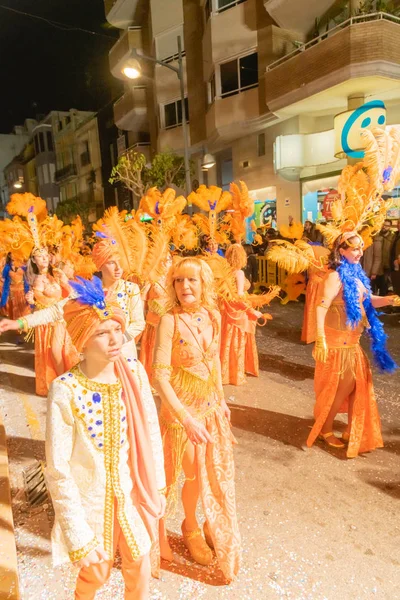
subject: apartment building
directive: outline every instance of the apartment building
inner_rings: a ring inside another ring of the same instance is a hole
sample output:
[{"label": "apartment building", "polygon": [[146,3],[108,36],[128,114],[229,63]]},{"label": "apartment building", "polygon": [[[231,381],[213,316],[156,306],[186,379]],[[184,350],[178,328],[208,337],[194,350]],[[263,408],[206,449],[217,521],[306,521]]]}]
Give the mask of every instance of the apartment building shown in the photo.
[{"label": "apartment building", "polygon": [[97,118],[95,112],[73,110],[54,113],[52,121],[52,129],[54,138],[56,161],[55,181],[59,187],[59,194],[60,202],[70,202],[72,213],[79,204],[89,210],[87,217],[88,222],[93,222],[103,214],[104,206],[104,195],[102,183],[101,162],[101,156]]},{"label": "apartment building", "polygon": [[[351,117],[354,122],[346,138],[352,148],[358,143],[361,128],[384,123],[400,123],[400,18],[373,11],[356,17],[355,12],[360,4],[357,0],[339,3],[331,0],[144,0],[105,0],[106,19],[120,30],[120,38],[109,53],[111,74],[126,81],[124,95],[114,104],[114,119],[118,128],[127,132],[131,144],[147,138],[153,152],[169,148],[183,154],[182,112],[179,81],[175,73],[164,65],[141,59],[142,77],[128,82],[121,71],[135,50],[173,67],[177,65],[177,37],[181,36],[184,53],[185,83],[185,101],[189,114],[190,151],[197,167],[196,180],[225,187],[233,180],[244,179],[257,202],[261,222],[277,212],[278,223],[286,222],[289,216],[305,219],[328,218],[329,199],[335,192],[340,171],[350,158],[340,144]],[[213,153],[216,165],[205,171],[200,169],[204,153]]]}]

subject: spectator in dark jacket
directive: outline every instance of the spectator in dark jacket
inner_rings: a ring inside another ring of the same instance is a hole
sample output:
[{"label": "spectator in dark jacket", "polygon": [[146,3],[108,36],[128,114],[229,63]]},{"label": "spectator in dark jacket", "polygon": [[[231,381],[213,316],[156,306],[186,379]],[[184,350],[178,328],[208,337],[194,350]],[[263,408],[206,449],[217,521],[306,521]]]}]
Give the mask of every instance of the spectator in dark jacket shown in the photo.
[{"label": "spectator in dark jacket", "polygon": [[249,293],[252,293],[254,289],[254,285],[258,280],[258,265],[257,258],[254,252],[253,248],[251,244],[244,244],[244,248],[246,252],[247,256],[247,263],[243,270],[247,279],[249,280],[250,284]]}]

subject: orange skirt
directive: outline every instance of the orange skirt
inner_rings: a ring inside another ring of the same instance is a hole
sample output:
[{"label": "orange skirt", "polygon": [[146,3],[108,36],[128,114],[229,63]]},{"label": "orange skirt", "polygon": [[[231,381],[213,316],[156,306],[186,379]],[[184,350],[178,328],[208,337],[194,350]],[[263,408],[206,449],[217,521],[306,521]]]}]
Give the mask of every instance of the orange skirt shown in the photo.
[{"label": "orange skirt", "polygon": [[[69,370],[79,362],[79,354],[73,345],[70,337],[63,321],[57,321],[51,324],[41,325],[35,328],[35,364],[36,386],[36,394],[40,396],[47,396],[49,387],[52,381],[61,374]],[[63,367],[61,373],[57,373],[53,352],[61,353],[63,363]]]},{"label": "orange skirt", "polygon": [[[352,347],[330,348],[326,363],[316,362],[314,385],[316,400],[314,411],[315,423],[307,441],[307,446],[311,447],[321,431],[335,398],[342,374],[346,370],[355,381],[353,413],[347,454],[349,458],[355,457],[360,453],[367,452],[383,446],[381,431],[381,424],[374,392],[370,365],[367,357],[359,344]],[[339,412],[348,412],[348,399],[346,399]]]},{"label": "orange skirt", "polygon": [[26,301],[25,297],[25,293],[23,287],[20,289],[11,289],[10,294],[10,318],[14,320],[25,316],[31,312],[30,308]]},{"label": "orange skirt", "polygon": [[252,332],[245,331],[233,324],[223,313],[222,316],[221,339],[221,345],[220,352],[222,375],[222,382],[225,386],[229,384],[238,386],[246,383],[246,373],[258,377],[259,375],[259,365],[258,354],[255,337],[255,323]]},{"label": "orange skirt", "polygon": [[[229,423],[221,411],[220,407],[216,406],[207,413],[202,421],[213,440],[212,444],[200,444],[195,447],[198,469],[200,494],[204,515],[206,516],[219,565],[227,581],[234,580],[239,570],[241,558],[241,540],[236,512],[233,445],[236,441],[233,436]],[[182,460],[187,441],[187,437],[184,428],[178,423],[172,423],[168,409],[163,404],[161,414],[161,432],[163,437],[165,464],[167,484],[171,492],[176,485],[181,470]]]}]

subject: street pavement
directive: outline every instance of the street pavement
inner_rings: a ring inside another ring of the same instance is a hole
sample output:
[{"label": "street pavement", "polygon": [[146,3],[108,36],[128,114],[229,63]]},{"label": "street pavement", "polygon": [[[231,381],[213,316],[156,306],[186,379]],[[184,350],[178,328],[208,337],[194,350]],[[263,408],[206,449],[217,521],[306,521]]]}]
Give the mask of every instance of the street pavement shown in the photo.
[{"label": "street pavement", "polygon": [[[232,410],[233,431],[238,443],[236,450],[237,509],[243,541],[243,563],[238,579],[229,586],[223,584],[217,564],[207,569],[194,564],[183,547],[180,536],[181,512],[168,522],[176,558],[173,564],[163,566],[160,579],[151,581],[151,600],[184,600],[201,599],[264,600],[282,598],[293,600],[400,600],[400,558],[398,505],[400,497],[400,375],[385,376],[373,373],[381,415],[385,448],[347,461],[344,451],[329,449],[319,442],[310,450],[304,445],[312,423],[313,395],[313,361],[310,347],[299,343],[303,304],[291,303],[283,307],[276,303],[271,309],[274,319],[258,331],[257,340],[260,353],[261,374],[259,378],[250,378],[245,386],[224,388]],[[26,343],[15,345],[16,335],[10,334],[0,339],[0,407],[5,419],[8,443],[22,600],[62,600],[72,598],[76,571],[73,566],[52,569],[49,540],[53,516],[51,502],[33,510],[27,505],[23,489],[23,471],[37,459],[43,461],[46,400],[34,395],[33,348]],[[400,364],[400,314],[388,314],[383,317],[389,334],[391,350]],[[96,598],[102,600],[123,598],[122,576],[117,562],[110,583]],[[341,417],[337,423],[337,430],[344,429]]]}]

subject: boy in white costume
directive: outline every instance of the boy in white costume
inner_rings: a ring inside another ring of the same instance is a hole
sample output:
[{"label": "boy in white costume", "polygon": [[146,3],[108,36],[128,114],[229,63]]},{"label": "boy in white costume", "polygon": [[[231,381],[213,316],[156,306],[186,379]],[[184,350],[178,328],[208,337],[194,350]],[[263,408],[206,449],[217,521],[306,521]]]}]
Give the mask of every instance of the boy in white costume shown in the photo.
[{"label": "boy in white costume", "polygon": [[121,354],[125,317],[119,305],[106,302],[100,280],[94,278],[92,282],[73,284],[79,296],[64,307],[64,317],[73,342],[85,358],[78,366],[54,380],[49,390],[46,439],[46,478],[54,506],[56,518],[52,536],[54,563],[59,563],[69,559],[80,567],[75,594],[76,600],[91,600],[110,575],[116,547],[121,554],[126,600],[143,600],[148,598],[150,573],[149,553],[152,541],[157,539],[158,521],[165,509],[165,480],[162,447],[157,414],[145,370],[135,358],[125,359]]}]

